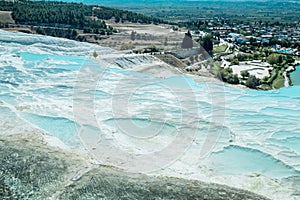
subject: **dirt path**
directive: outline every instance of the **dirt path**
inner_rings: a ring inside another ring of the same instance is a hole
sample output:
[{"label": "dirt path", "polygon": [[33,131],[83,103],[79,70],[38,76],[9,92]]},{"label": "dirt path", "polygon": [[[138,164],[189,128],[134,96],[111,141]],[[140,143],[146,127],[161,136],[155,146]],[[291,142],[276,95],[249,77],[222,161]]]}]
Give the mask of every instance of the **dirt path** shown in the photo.
[{"label": "dirt path", "polygon": [[15,24],[15,22],[12,17],[11,14],[13,12],[9,11],[0,11],[0,22],[2,23],[6,23]]}]

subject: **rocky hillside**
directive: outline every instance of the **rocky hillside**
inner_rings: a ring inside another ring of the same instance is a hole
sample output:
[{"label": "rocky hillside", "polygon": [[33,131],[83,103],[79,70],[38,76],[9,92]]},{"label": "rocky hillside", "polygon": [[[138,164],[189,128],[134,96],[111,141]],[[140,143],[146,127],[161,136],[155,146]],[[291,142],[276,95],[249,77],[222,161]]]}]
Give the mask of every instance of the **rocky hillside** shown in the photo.
[{"label": "rocky hillside", "polygon": [[251,199],[256,200],[265,198],[246,191],[236,189],[221,185],[213,184],[208,184],[197,181],[190,181],[181,179],[165,177],[152,177],[140,174],[131,174],[111,167],[94,164],[85,156],[70,151],[47,145],[44,139],[39,135],[28,134],[26,135],[2,135],[0,141],[0,193],[1,199],[102,199],[218,199],[222,200],[247,199]]}]

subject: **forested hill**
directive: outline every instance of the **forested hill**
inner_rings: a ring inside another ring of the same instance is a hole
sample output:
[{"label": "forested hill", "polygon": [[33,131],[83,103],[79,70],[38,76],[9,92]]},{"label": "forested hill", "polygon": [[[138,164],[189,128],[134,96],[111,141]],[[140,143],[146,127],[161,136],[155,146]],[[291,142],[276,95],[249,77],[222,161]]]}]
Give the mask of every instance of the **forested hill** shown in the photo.
[{"label": "forested hill", "polygon": [[12,11],[12,16],[17,24],[41,26],[46,26],[64,28],[70,28],[83,30],[87,33],[111,34],[113,28],[107,26],[103,20],[108,20],[114,18],[117,23],[128,22],[148,24],[153,23],[157,24],[164,22],[160,19],[150,17],[140,14],[134,12],[110,8],[101,6],[85,5],[81,3],[73,3],[50,1],[34,1],[20,0],[12,2],[0,0],[0,10],[8,11]]}]

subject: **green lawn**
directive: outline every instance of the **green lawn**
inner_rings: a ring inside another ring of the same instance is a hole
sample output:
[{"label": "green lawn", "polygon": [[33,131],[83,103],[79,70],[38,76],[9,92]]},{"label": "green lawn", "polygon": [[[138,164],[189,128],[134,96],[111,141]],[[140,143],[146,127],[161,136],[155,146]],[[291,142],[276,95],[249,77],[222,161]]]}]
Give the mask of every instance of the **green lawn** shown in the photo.
[{"label": "green lawn", "polygon": [[278,89],[284,87],[285,79],[281,77],[279,78],[278,78],[273,82],[272,86],[276,89]]},{"label": "green lawn", "polygon": [[282,87],[284,87],[285,81],[285,79],[283,75],[283,70],[281,70],[278,74],[275,80],[273,81],[272,86],[273,88],[278,89]]},{"label": "green lawn", "polygon": [[221,53],[226,51],[224,50],[226,50],[228,46],[226,45],[220,45],[222,46],[218,46],[214,47],[214,51],[213,49],[214,53]]}]

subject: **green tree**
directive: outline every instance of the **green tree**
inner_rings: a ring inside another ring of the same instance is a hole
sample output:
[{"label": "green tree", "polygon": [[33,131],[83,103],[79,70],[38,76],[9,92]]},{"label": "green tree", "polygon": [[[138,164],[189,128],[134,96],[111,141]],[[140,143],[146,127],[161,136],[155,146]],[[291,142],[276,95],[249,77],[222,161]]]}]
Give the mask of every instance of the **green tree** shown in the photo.
[{"label": "green tree", "polygon": [[246,86],[250,88],[254,89],[258,88],[256,87],[259,86],[260,83],[259,78],[258,80],[255,76],[251,75],[252,76],[249,76],[245,84]]},{"label": "green tree", "polygon": [[239,65],[239,60],[236,58],[234,58],[231,63],[233,65]]},{"label": "green tree", "polygon": [[271,45],[275,45],[279,43],[278,39],[274,37],[273,37],[271,38],[270,39],[269,45],[270,44]]},{"label": "green tree", "polygon": [[231,84],[239,84],[239,79],[237,75],[236,74],[232,75],[234,74],[230,74],[227,78],[227,82]]},{"label": "green tree", "polygon": [[286,59],[287,63],[294,63],[295,62],[295,58],[294,60],[293,56],[289,55],[285,57],[287,58]]},{"label": "green tree", "polygon": [[207,52],[211,52],[213,49],[213,36],[210,34],[203,36],[203,38],[201,40],[201,45]]},{"label": "green tree", "polygon": [[131,39],[133,42],[136,38],[136,32],[132,31],[131,34],[130,39],[131,37]]},{"label": "green tree", "polygon": [[241,75],[243,79],[245,79],[250,76],[249,72],[247,70],[243,70],[242,72],[241,70]]},{"label": "green tree", "polygon": [[98,54],[95,50],[93,53],[93,57],[96,58],[98,57]]},{"label": "green tree", "polygon": [[119,18],[121,17],[117,16],[115,18],[115,23],[119,23],[121,19]]},{"label": "green tree", "polygon": [[39,26],[36,30],[37,35],[38,34],[45,35],[46,34],[44,29],[40,27]]},{"label": "green tree", "polygon": [[267,57],[267,62],[271,64],[272,65],[278,64],[276,65],[278,65],[282,63],[283,61],[283,59],[282,55],[274,54],[272,54]]}]

